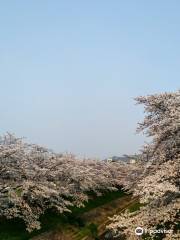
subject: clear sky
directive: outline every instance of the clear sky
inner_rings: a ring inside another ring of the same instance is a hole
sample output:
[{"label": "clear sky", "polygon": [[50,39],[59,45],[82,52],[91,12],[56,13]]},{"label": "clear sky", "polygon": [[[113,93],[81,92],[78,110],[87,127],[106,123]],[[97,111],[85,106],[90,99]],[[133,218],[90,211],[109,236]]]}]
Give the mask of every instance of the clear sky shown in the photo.
[{"label": "clear sky", "polygon": [[143,108],[135,106],[133,98],[137,96],[167,91],[174,91],[180,87],[180,0],[153,0],[149,1],[131,0],[93,0],[89,1],[79,0],[34,0],[28,1],[12,0],[0,2],[0,133],[12,132],[19,136],[27,137],[28,141],[46,146],[59,152],[69,151],[82,156],[103,158],[108,156],[137,152],[145,139],[142,135],[135,135],[136,124],[143,119]]}]

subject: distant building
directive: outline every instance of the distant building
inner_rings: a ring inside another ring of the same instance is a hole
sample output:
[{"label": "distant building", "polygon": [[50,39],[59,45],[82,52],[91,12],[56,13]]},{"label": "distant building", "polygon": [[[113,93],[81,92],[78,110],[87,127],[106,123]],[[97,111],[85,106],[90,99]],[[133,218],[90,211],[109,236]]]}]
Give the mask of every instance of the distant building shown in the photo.
[{"label": "distant building", "polygon": [[106,159],[107,162],[112,162],[114,160],[111,158]]},{"label": "distant building", "polygon": [[131,164],[135,164],[136,163],[136,159],[130,159],[129,162]]},{"label": "distant building", "polygon": [[136,163],[138,158],[137,157],[139,156],[133,155],[124,155],[122,156],[114,156],[106,159],[103,161],[110,162],[122,162],[131,164],[135,164]]}]

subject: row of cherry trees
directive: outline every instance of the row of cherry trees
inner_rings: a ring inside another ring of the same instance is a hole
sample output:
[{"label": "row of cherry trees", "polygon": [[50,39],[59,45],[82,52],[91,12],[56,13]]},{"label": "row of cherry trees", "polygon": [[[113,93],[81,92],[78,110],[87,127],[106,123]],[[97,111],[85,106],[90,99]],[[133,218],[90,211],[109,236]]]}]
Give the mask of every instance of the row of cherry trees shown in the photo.
[{"label": "row of cherry trees", "polygon": [[140,210],[133,213],[126,212],[112,218],[112,222],[108,227],[115,235],[120,236],[124,235],[127,239],[131,240],[136,239],[134,231],[137,226],[153,230],[159,225],[173,230],[173,234],[164,234],[164,239],[180,239],[176,227],[178,221],[180,205],[179,197],[180,195],[179,183],[180,159],[180,91],[173,93],[167,93],[136,98],[137,102],[144,105],[146,114],[144,121],[139,126],[138,131],[142,131],[146,133],[152,141],[143,148],[141,161],[134,165],[125,164],[116,162],[109,162],[87,159],[78,159],[74,156],[70,154],[57,154],[37,145],[29,144],[20,139],[10,134],[3,136],[0,140],[0,215],[9,218],[19,217],[25,221],[28,231],[40,228],[39,216],[50,208],[54,208],[61,213],[70,211],[71,206],[83,206],[84,202],[89,200],[88,192],[94,192],[98,195],[107,190],[111,191],[116,190],[119,185],[131,191],[134,195],[139,197],[140,201],[144,206]]},{"label": "row of cherry trees", "polygon": [[0,139],[0,216],[4,216],[8,218],[13,218],[17,217],[23,219],[29,231],[40,228],[39,216],[50,208],[54,208],[61,213],[68,211],[71,206],[83,206],[84,202],[88,200],[89,195],[87,194],[91,191],[98,195],[105,191],[116,191],[118,186],[122,186],[127,177],[128,167],[126,164],[121,163],[110,163],[98,160],[82,159],[78,159],[74,156],[70,154],[57,154],[37,145],[29,144],[18,138],[10,134],[7,134]]},{"label": "row of cherry trees", "polygon": [[139,180],[134,182],[136,184],[129,186],[129,187],[135,196],[139,196],[141,202],[144,206],[140,208],[140,210],[133,213],[127,211],[120,215],[112,217],[112,223],[107,227],[115,233],[115,235],[120,236],[124,235],[129,240],[133,240],[137,238],[135,234],[135,228],[139,226],[148,231],[151,229],[151,233],[148,239],[153,239],[156,227],[159,226],[159,227],[167,230],[172,230],[172,235],[168,232],[163,234],[161,239],[180,239],[180,234],[177,226],[178,224],[180,204],[180,92],[159,94],[136,98],[138,104],[144,104],[146,115],[144,121],[139,126],[138,131],[143,131],[152,141],[144,146],[142,154],[142,164],[144,169]]}]

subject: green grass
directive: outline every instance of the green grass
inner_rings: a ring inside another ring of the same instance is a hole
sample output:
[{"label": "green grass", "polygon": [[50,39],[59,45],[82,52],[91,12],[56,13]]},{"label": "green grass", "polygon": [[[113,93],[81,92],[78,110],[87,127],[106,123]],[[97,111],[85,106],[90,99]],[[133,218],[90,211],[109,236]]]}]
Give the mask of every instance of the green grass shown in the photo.
[{"label": "green grass", "polygon": [[0,240],[27,240],[41,233],[51,230],[59,228],[66,228],[69,224],[77,226],[82,232],[90,232],[91,234],[95,234],[95,228],[92,227],[94,226],[85,226],[85,224],[80,217],[82,213],[90,211],[92,209],[105,204],[112,201],[125,195],[124,191],[118,190],[120,191],[112,192],[108,192],[104,193],[104,195],[99,197],[95,197],[95,195],[91,194],[91,199],[86,203],[84,208],[79,208],[75,207],[71,208],[72,212],[71,214],[61,215],[63,214],[58,214],[52,211],[48,211],[43,215],[40,217],[41,225],[41,229],[30,234],[25,230],[25,225],[22,221],[18,219],[8,220],[4,219],[0,219]]},{"label": "green grass", "polygon": [[72,214],[78,215],[89,211],[94,208],[101,206],[114,200],[124,196],[127,194],[121,190],[118,191],[112,192],[107,192],[105,193],[101,196],[97,197],[94,195],[92,195],[92,197],[85,205],[85,207],[81,208],[73,207],[71,208],[72,212]]},{"label": "green grass", "polygon": [[98,239],[98,226],[96,224],[92,223],[86,226],[81,229],[80,230],[79,234],[81,237],[90,236],[94,238],[94,239]]},{"label": "green grass", "polygon": [[129,211],[132,212],[138,211],[140,208],[140,207],[144,206],[144,205],[138,202],[135,203],[131,206],[129,207]]},{"label": "green grass", "polygon": [[0,239],[3,240],[24,240],[28,239],[28,235],[30,235],[24,230],[25,228],[25,226],[23,222],[18,219],[9,220],[1,219],[0,222]]}]

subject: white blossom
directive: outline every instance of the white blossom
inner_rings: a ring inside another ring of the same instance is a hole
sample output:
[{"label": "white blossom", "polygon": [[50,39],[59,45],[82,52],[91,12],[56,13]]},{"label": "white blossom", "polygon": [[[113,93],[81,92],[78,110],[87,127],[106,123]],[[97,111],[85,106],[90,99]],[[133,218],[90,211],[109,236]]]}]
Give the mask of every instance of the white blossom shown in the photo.
[{"label": "white blossom", "polygon": [[138,180],[133,186],[129,185],[135,196],[139,196],[140,202],[146,205],[139,210],[133,213],[126,212],[118,216],[114,216],[112,219],[112,223],[107,227],[110,229],[117,235],[125,235],[127,239],[131,240],[136,239],[134,231],[137,226],[147,229],[155,229],[159,225],[166,226],[174,231],[173,235],[165,234],[164,239],[180,239],[180,235],[175,228],[178,222],[180,205],[179,197],[180,197],[180,147],[180,91],[173,93],[167,93],[137,98],[138,103],[145,105],[145,111],[147,114],[143,122],[139,126],[138,131],[142,131],[152,138],[152,142],[144,146],[142,153],[142,159],[141,163],[143,167],[143,172]]}]

